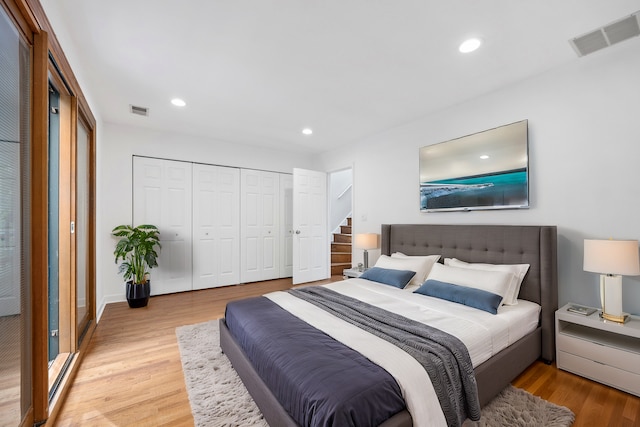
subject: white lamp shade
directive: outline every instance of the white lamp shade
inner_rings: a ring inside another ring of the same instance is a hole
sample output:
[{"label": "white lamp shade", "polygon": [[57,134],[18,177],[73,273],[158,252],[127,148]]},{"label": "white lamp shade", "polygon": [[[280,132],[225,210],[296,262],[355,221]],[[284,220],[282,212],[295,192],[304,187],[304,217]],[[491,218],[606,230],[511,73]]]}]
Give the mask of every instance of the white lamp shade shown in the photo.
[{"label": "white lamp shade", "polygon": [[374,233],[363,233],[361,234],[356,234],[355,239],[355,244],[356,248],[368,250],[370,249],[374,249],[378,248],[378,235]]},{"label": "white lamp shade", "polygon": [[584,239],[584,262],[583,267],[585,271],[614,275],[629,275],[631,276],[640,275],[639,249],[637,240],[594,240]]}]

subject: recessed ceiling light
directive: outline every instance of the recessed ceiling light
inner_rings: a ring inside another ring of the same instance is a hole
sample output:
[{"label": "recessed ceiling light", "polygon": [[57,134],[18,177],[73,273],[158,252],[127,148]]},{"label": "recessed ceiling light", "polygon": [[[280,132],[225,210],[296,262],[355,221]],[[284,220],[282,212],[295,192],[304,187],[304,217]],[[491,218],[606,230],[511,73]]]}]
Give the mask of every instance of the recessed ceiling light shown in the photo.
[{"label": "recessed ceiling light", "polygon": [[480,158],[481,159],[485,160],[490,158],[489,157],[488,155],[481,155]]},{"label": "recessed ceiling light", "polygon": [[471,38],[469,39],[464,41],[459,47],[459,51],[462,53],[469,53],[474,51],[479,48],[482,43],[481,39],[475,38]]},{"label": "recessed ceiling light", "polygon": [[175,98],[171,100],[171,103],[176,106],[181,107],[182,107],[186,106],[186,102],[183,100],[179,98]]},{"label": "recessed ceiling light", "polygon": [[313,133],[312,129],[308,128],[304,128],[302,131],[303,134],[306,135],[311,135]]}]

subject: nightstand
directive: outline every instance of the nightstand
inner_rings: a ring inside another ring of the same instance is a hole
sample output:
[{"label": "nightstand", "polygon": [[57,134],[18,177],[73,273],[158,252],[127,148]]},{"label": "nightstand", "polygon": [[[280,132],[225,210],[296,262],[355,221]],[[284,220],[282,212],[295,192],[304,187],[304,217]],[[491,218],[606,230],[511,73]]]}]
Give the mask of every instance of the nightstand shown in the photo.
[{"label": "nightstand", "polygon": [[363,274],[363,271],[360,271],[356,268],[351,268],[349,269],[344,269],[343,272],[343,276],[345,279],[350,278],[356,278]]},{"label": "nightstand", "polygon": [[556,327],[556,353],[557,367],[633,394],[640,397],[640,318],[632,315],[627,322],[622,324],[601,319],[599,310],[588,316],[571,312],[566,309],[572,304],[568,304],[556,311],[555,315]]}]

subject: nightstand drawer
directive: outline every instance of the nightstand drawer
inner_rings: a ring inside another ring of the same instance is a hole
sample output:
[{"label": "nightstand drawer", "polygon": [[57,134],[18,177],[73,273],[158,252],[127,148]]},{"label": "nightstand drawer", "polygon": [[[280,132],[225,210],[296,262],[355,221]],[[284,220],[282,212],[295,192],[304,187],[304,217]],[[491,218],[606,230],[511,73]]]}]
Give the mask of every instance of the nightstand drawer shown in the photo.
[{"label": "nightstand drawer", "polygon": [[560,333],[557,336],[557,344],[558,350],[568,353],[626,371],[640,374],[640,354],[611,347],[587,340]]},{"label": "nightstand drawer", "polygon": [[640,396],[640,375],[600,363],[562,351],[557,351],[557,366],[560,368],[625,391]]}]

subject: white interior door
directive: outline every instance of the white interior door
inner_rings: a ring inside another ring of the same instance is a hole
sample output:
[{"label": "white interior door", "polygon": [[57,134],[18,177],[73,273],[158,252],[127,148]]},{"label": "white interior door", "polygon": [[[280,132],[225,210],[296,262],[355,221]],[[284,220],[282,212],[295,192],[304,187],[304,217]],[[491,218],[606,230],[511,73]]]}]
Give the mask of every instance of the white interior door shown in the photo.
[{"label": "white interior door", "polygon": [[293,271],[293,176],[290,174],[280,174],[280,240],[280,278],[292,277]]},{"label": "white interior door", "polygon": [[327,174],[323,172],[313,171],[295,168],[293,175],[293,222],[294,226],[293,251],[293,284],[303,283],[325,279],[330,276],[329,261],[329,246],[327,218],[328,214],[327,203]]},{"label": "white interior door", "polygon": [[241,282],[245,283],[257,281],[261,281],[261,253],[260,249],[261,227],[261,212],[259,212],[260,204],[260,177],[258,171],[242,169],[241,174]]},{"label": "white interior door", "polygon": [[261,183],[261,187],[262,233],[261,237],[262,251],[262,275],[261,280],[269,280],[279,278],[280,270],[280,260],[279,243],[280,239],[279,198],[279,174],[271,172],[260,171]]},{"label": "white interior door", "polygon": [[160,242],[162,246],[158,259],[159,266],[151,271],[151,294],[156,295],[191,290],[192,286],[192,163],[134,156],[133,205],[133,225],[150,224],[157,225],[160,230]]},{"label": "white interior door", "polygon": [[202,289],[240,283],[240,235],[239,228],[240,216],[239,212],[240,198],[240,172],[238,168],[223,167],[199,164],[193,164],[193,289]]},{"label": "white interior door", "polygon": [[241,169],[241,176],[241,279],[243,283],[279,278],[279,219],[278,215],[279,207],[278,201],[279,193],[279,177],[277,173],[245,169]]},{"label": "white interior door", "polygon": [[0,317],[18,314],[20,313],[20,256],[21,252],[20,245],[21,231],[20,214],[20,162],[19,143],[8,141],[0,141],[0,282]]},{"label": "white interior door", "polygon": [[220,167],[218,171],[218,189],[219,187],[217,209],[219,246],[218,259],[218,286],[236,284],[240,283],[240,172],[238,168]]}]

